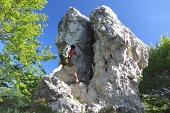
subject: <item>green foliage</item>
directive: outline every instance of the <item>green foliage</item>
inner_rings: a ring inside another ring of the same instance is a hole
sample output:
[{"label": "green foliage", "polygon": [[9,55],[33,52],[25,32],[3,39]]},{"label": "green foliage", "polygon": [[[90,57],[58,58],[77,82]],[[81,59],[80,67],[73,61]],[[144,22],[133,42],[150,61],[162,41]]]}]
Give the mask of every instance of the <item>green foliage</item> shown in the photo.
[{"label": "green foliage", "polygon": [[47,105],[46,101],[43,100],[45,99],[36,100],[38,101],[34,102],[29,101],[29,99],[22,97],[16,97],[16,96],[12,98],[11,97],[3,98],[4,99],[1,103],[0,101],[0,109],[1,113],[57,113],[57,111],[51,111],[53,110],[49,107]]},{"label": "green foliage", "polygon": [[[29,99],[31,96],[31,92],[35,89],[45,72],[41,64],[41,62],[49,61],[50,59],[54,59],[56,56],[51,53],[50,50],[51,46],[45,46],[44,49],[40,50],[41,46],[40,47],[41,43],[38,39],[38,38],[42,33],[45,26],[45,25],[40,24],[40,22],[44,22],[47,18],[46,14],[41,14],[34,11],[36,10],[40,10],[44,7],[47,2],[46,0],[0,0],[0,41],[5,45],[4,48],[0,54],[0,95],[2,95],[3,91],[1,91],[5,89],[10,92],[14,92],[15,96],[19,95],[23,95],[28,97]],[[12,91],[12,88],[16,88],[16,91]]]},{"label": "green foliage", "polygon": [[143,98],[144,103],[145,101],[145,106],[148,110],[147,109],[146,113],[169,113],[170,111],[169,106],[170,104],[166,98],[164,98],[156,96],[147,95],[146,97],[146,94]]},{"label": "green foliage", "polygon": [[75,101],[81,103],[78,101],[80,100],[75,97],[73,97],[73,101],[74,99]]},{"label": "green foliage", "polygon": [[[141,95],[142,100],[144,101],[149,110],[149,113],[162,113],[166,111],[168,111],[167,113],[169,112],[170,108],[169,105],[170,107],[170,39],[168,36],[164,36],[160,38],[160,43],[155,46],[151,45],[151,49],[149,55],[148,67],[143,70],[143,77],[141,82],[139,88]],[[150,95],[146,97],[143,96],[146,95]]]}]

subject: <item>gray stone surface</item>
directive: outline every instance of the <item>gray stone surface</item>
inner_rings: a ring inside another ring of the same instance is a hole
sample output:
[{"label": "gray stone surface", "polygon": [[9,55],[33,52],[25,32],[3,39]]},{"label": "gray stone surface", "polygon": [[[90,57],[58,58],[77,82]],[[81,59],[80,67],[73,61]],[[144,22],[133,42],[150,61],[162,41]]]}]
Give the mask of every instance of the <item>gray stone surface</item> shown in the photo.
[{"label": "gray stone surface", "polygon": [[46,98],[46,101],[51,102],[55,101],[62,97],[66,97],[73,98],[73,96],[71,94],[71,88],[66,84],[62,81],[61,82],[58,78],[54,77],[44,77],[38,86],[36,90],[33,94],[33,95],[32,99],[35,100],[39,99],[40,98]]},{"label": "gray stone surface", "polygon": [[[73,83],[73,77],[71,69],[66,66],[58,72],[51,78],[59,82],[50,82],[50,79],[44,78],[38,87],[33,97],[36,99],[40,97],[45,97],[49,101],[53,100],[49,105],[53,110],[57,110],[62,111],[65,109],[65,113],[69,113],[85,111],[88,113],[104,113],[107,107],[108,108],[112,109],[118,113],[143,113],[143,107],[140,100],[138,88],[140,82],[139,80],[142,73],[143,68],[148,67],[148,59],[149,47],[140,40],[131,32],[129,28],[125,27],[118,19],[116,14],[107,6],[102,6],[94,9],[91,13],[89,18],[86,17],[74,8],[70,7],[59,23],[58,28],[59,31],[55,42],[57,46],[59,51],[60,51],[63,46],[67,44],[74,44],[78,47],[76,49],[77,53],[81,54],[81,58],[77,59],[73,57],[73,61],[77,69],[78,75],[83,82],[77,83]],[[73,97],[78,99],[79,102],[74,101]],[[53,93],[46,93],[51,92]]]},{"label": "gray stone surface", "polygon": [[[77,57],[73,56],[72,60],[76,67],[76,68],[78,75],[80,81],[87,81],[92,78],[93,74],[92,67],[94,53],[93,52],[92,45],[94,42],[93,26],[92,25],[89,19],[83,15],[77,10],[75,8],[69,7],[68,11],[66,13],[61,20],[58,25],[58,34],[56,38],[55,44],[56,44],[58,48],[58,52],[60,53],[61,49],[67,44],[71,45],[72,44],[76,45],[76,52],[82,56],[79,58],[75,58]],[[68,69],[66,69],[70,71],[67,71],[54,74],[60,79],[62,76],[62,80],[65,82],[69,82],[73,81],[72,75],[72,71]],[[69,77],[68,79],[68,75],[70,75]]]}]

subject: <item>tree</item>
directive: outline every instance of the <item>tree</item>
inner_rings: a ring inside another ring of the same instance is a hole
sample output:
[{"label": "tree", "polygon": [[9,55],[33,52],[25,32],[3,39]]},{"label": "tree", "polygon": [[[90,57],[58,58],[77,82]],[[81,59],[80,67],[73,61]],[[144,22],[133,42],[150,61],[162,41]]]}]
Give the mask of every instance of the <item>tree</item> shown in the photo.
[{"label": "tree", "polygon": [[46,0],[0,0],[0,41],[5,45],[4,48],[0,54],[0,93],[4,92],[1,90],[8,89],[4,91],[10,91],[9,89],[15,87],[17,91],[16,95],[17,94],[24,94],[24,95],[29,97],[31,96],[31,92],[35,89],[40,80],[45,73],[45,71],[42,66],[41,63],[55,58],[55,54],[54,56],[50,51],[51,46],[45,46],[44,49],[40,50],[41,48],[41,43],[38,39],[38,38],[42,33],[45,26],[45,25],[40,24],[40,22],[44,22],[47,18],[46,14],[41,14],[34,11],[36,10],[40,10],[44,7],[47,2]]},{"label": "tree", "polygon": [[142,97],[144,101],[153,106],[149,108],[156,109],[157,107],[157,110],[161,112],[165,112],[167,110],[168,110],[167,112],[170,112],[170,74],[170,38],[166,35],[160,38],[160,43],[159,43],[155,46],[151,45],[151,49],[149,55],[148,67],[143,70],[143,79],[140,84],[139,89],[141,94],[143,94],[143,96]]}]

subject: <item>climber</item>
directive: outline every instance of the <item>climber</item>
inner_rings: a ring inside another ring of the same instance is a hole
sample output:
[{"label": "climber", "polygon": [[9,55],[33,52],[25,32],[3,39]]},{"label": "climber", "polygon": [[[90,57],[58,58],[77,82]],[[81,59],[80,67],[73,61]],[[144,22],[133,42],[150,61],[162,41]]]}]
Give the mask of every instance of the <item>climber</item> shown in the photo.
[{"label": "climber", "polygon": [[78,76],[77,75],[76,68],[72,62],[71,64],[71,58],[74,54],[77,58],[81,57],[81,55],[77,54],[75,50],[76,46],[75,45],[71,45],[71,49],[68,51],[67,56],[60,53],[60,58],[61,60],[59,65],[58,68],[54,69],[49,75],[51,76],[58,71],[60,71],[62,67],[64,67],[66,65],[71,68],[75,77],[75,82],[79,82]]}]

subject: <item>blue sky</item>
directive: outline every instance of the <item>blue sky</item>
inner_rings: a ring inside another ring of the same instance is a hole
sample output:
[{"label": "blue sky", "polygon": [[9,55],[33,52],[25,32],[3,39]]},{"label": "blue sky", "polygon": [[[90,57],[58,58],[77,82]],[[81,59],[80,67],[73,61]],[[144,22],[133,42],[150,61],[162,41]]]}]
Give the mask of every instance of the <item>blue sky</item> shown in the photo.
[{"label": "blue sky", "polygon": [[[74,7],[78,10],[84,15],[88,17],[92,11],[92,10],[98,6],[105,5],[111,8],[121,22],[127,27],[141,40],[142,40],[145,44],[150,45],[151,41],[154,46],[159,40],[161,34],[168,33],[170,34],[170,0],[48,0],[48,2],[45,7],[40,13],[44,13],[49,16],[45,24],[48,24],[48,27],[45,28],[43,33],[40,37],[39,39],[43,42],[42,46],[45,46],[52,45],[52,49],[51,50],[52,53],[57,54],[57,48],[54,43],[55,43],[55,39],[58,32],[58,28],[57,27],[59,22],[62,18],[62,17],[67,11],[70,6]],[[56,59],[45,63],[43,63],[43,66],[48,74],[50,72],[59,65],[57,59]],[[2,48],[1,44],[0,46],[0,50]]]}]

